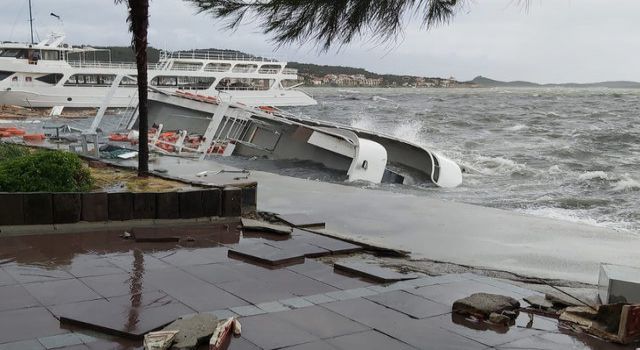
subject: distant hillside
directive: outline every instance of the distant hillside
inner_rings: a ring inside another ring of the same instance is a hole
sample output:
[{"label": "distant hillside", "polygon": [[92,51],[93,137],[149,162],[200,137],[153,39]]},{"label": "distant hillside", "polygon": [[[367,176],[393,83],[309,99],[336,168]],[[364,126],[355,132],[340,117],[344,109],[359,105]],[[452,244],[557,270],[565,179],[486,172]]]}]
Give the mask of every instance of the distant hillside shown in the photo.
[{"label": "distant hillside", "polygon": [[640,83],[631,81],[611,81],[592,83],[573,83],[551,84],[541,84],[524,81],[514,81],[506,82],[495,80],[481,76],[480,75],[467,83],[479,86],[480,87],[560,87],[583,88],[594,88],[598,87],[607,88],[622,88],[633,89],[640,88]]}]

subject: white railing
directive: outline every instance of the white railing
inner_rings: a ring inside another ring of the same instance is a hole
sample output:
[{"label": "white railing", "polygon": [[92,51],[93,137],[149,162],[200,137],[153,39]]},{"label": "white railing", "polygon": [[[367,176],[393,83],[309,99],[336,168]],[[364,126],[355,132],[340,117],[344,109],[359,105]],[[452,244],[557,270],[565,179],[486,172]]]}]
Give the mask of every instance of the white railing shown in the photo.
[{"label": "white railing", "polygon": [[282,74],[289,75],[297,75],[299,70],[290,68],[285,68],[284,70],[283,68]]},{"label": "white railing", "polygon": [[[94,62],[72,61],[67,61],[70,66],[76,68],[92,68],[115,69],[125,69],[134,70],[137,68],[135,63],[119,62]],[[156,64],[148,64],[148,70],[157,70],[163,68],[161,63]]]},{"label": "white railing", "polygon": [[227,72],[229,71],[231,67],[226,67],[206,66],[204,70],[204,71],[209,72]]},{"label": "white railing", "polygon": [[260,74],[278,74],[279,70],[280,69],[275,69],[261,68],[259,71]]},{"label": "white railing", "polygon": [[177,52],[161,51],[161,59],[195,59],[218,60],[246,61],[257,62],[278,62],[278,60],[261,57],[259,57],[238,53],[222,51],[204,51],[200,50],[196,51],[183,51]]}]

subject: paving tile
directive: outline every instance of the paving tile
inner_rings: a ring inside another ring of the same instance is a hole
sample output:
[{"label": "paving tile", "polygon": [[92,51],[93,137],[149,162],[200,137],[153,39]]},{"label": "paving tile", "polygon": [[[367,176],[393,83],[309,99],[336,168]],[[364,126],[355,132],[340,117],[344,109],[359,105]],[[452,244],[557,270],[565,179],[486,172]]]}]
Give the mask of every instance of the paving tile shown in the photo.
[{"label": "paving tile", "polygon": [[361,262],[347,262],[338,262],[334,263],[334,269],[353,274],[357,276],[368,278],[381,283],[387,283],[406,280],[414,279],[418,277],[418,275],[413,273],[404,274],[400,273],[393,269],[384,267],[378,265]]},{"label": "paving tile", "polygon": [[304,299],[315,305],[318,304],[323,304],[335,301],[337,300],[330,297],[325,294],[315,294],[317,295],[313,295],[304,297]]},{"label": "paving tile", "polygon": [[419,278],[406,281],[406,283],[412,286],[417,287],[421,287],[428,286],[436,284],[438,284],[438,280],[433,277],[429,276],[425,277],[421,277]]},{"label": "paving tile", "polygon": [[0,344],[0,350],[44,350],[45,348],[41,343],[34,339],[29,340]]},{"label": "paving tile", "polygon": [[295,229],[293,235],[294,235],[293,239],[302,242],[314,245],[324,249],[329,250],[333,254],[344,254],[351,253],[363,250],[361,246],[349,243],[341,240],[335,239],[329,237],[311,233]]},{"label": "paving tile", "polygon": [[172,268],[164,270],[152,271],[145,274],[144,281],[158,288],[184,304],[199,312],[204,312],[233,307],[237,306],[248,305],[245,301],[213,285],[199,279],[180,270]]},{"label": "paving tile", "polygon": [[12,278],[10,274],[5,271],[3,270],[5,269],[0,268],[0,286],[4,286],[17,284],[18,282]]},{"label": "paving tile", "polygon": [[247,340],[241,337],[242,338],[231,338],[231,340],[227,349],[225,350],[261,350],[261,349]]},{"label": "paving tile", "polygon": [[224,320],[233,317],[237,317],[238,315],[234,312],[228,309],[220,309],[222,310],[217,310],[209,312],[210,313],[212,314],[220,320]]},{"label": "paving tile", "polygon": [[338,300],[346,300],[359,298],[360,297],[356,295],[351,293],[347,290],[342,290],[340,291],[330,292],[325,294],[331,298]]},{"label": "paving tile", "polygon": [[310,258],[325,256],[332,254],[329,250],[307,243],[303,242],[299,242],[293,239],[288,240],[280,241],[272,241],[265,243],[268,245],[291,252],[298,253]]},{"label": "paving tile", "polygon": [[303,298],[299,297],[295,298],[293,298],[281,300],[280,301],[282,304],[295,309],[308,307],[313,305],[313,304]]},{"label": "paving tile", "polygon": [[228,248],[224,247],[213,247],[211,248],[179,249],[169,252],[164,252],[161,254],[155,254],[154,256],[159,258],[163,261],[172,265],[180,267],[201,265],[225,262],[228,261]]},{"label": "paving tile", "polygon": [[573,334],[571,335],[555,333],[545,333],[528,337],[495,347],[495,349],[504,350],[520,350],[525,349],[548,350],[565,350],[569,349],[574,350],[621,350],[625,349],[632,350],[638,346],[630,345],[626,346],[609,343],[586,334]]},{"label": "paving tile", "polygon": [[337,350],[337,349],[328,343],[324,341],[320,340],[322,341],[317,341],[298,345],[290,347],[283,348],[283,349],[290,350]]},{"label": "paving tile", "polygon": [[415,318],[426,318],[451,313],[451,308],[446,306],[426,299],[409,293],[404,291],[394,291],[366,297],[366,298],[374,302]]},{"label": "paving tile", "polygon": [[325,308],[318,306],[312,306],[304,308],[277,313],[274,316],[289,322],[297,327],[306,331],[322,339],[331,338],[339,336],[368,330],[370,328],[346,318]]},{"label": "paving tile", "polygon": [[360,287],[362,288],[348,289],[347,292],[358,297],[364,297],[371,296],[379,294],[378,293],[372,290],[367,287]]},{"label": "paving tile", "polygon": [[466,319],[464,316],[453,314],[444,315],[430,319],[434,326],[438,326],[470,339],[477,341],[488,346],[495,346],[507,343],[534,335],[540,334],[546,331],[558,331],[557,321],[538,316],[534,316],[533,322],[527,325],[530,321],[528,314],[521,313],[517,319],[515,325],[510,327],[496,327],[485,322],[477,322]]},{"label": "paving tile", "polygon": [[512,293],[517,293],[523,297],[527,297],[533,295],[539,295],[544,296],[544,293],[536,291],[523,288],[498,279],[480,276],[481,277],[475,277],[471,279],[473,280],[487,284]]},{"label": "paving tile", "polygon": [[80,345],[76,345],[66,346],[57,348],[55,349],[66,350],[92,350],[87,345],[83,344],[78,344]]},{"label": "paving tile", "polygon": [[326,341],[337,349],[342,350],[411,350],[415,348],[374,330],[370,330],[368,331],[346,335],[326,340]]},{"label": "paving tile", "polygon": [[242,318],[241,321],[243,329],[243,337],[260,348],[267,350],[277,349],[317,341],[317,337],[289,323],[270,314],[261,315]]},{"label": "paving tile", "polygon": [[218,284],[228,282],[237,281],[247,277],[240,271],[227,264],[208,264],[206,265],[190,266],[181,268],[185,271],[203,280],[212,284]]},{"label": "paving tile", "polygon": [[259,280],[239,280],[216,285],[220,288],[242,299],[254,304],[295,297],[294,295],[286,291],[286,286],[278,286],[277,290],[272,284]]},{"label": "paving tile", "polygon": [[47,349],[52,349],[66,347],[83,344],[82,339],[73,333],[68,333],[64,334],[38,338],[38,341]]},{"label": "paving tile", "polygon": [[292,214],[278,214],[277,217],[281,220],[287,223],[292,226],[300,228],[325,228],[325,221],[322,219],[309,214],[299,213],[294,213]]},{"label": "paving tile", "polygon": [[90,343],[84,345],[91,350],[143,350],[142,341],[137,341],[125,340],[120,338],[120,339],[101,340]]},{"label": "paving tile", "polygon": [[68,331],[60,328],[58,320],[46,309],[42,307],[30,308],[0,312],[0,344],[5,343],[34,339],[34,338],[67,333]]},{"label": "paving tile", "polygon": [[65,271],[57,269],[47,269],[43,267],[24,265],[5,265],[3,268],[17,281],[23,284],[35,282],[50,281],[75,278],[74,276]]},{"label": "paving tile", "polygon": [[253,305],[247,305],[245,306],[239,306],[230,308],[230,310],[242,317],[249,316],[253,316],[267,313],[268,312],[264,310]]},{"label": "paving tile", "polygon": [[82,256],[76,256],[71,262],[70,266],[65,270],[77,278],[92,276],[99,276],[122,273],[122,269],[113,264],[103,256],[84,255]]},{"label": "paving tile", "polygon": [[522,298],[522,296],[516,293],[512,293],[487,284],[471,280],[464,280],[461,281],[443,284],[428,286],[415,289],[407,290],[410,293],[424,297],[430,300],[438,302],[444,305],[451,306],[456,300],[470,296],[471,294],[484,292],[485,293],[497,294],[511,296],[517,298]]},{"label": "paving tile", "polygon": [[193,310],[162,292],[141,293],[135,297],[125,296],[63,305],[55,306],[49,309],[60,319],[60,323],[72,325],[99,331],[112,335],[133,339],[141,339],[145,333],[159,328],[173,321],[180,316],[193,313]]},{"label": "paving tile", "polygon": [[132,272],[136,270],[150,271],[170,268],[172,266],[152,256],[152,255],[143,253],[139,250],[135,250],[124,254],[115,254],[107,256],[107,259],[113,264],[124,270],[126,272]]},{"label": "paving tile", "polygon": [[272,313],[277,312],[286,311],[290,310],[290,308],[277,301],[273,301],[275,302],[271,302],[261,303],[255,306],[257,307],[264,311],[268,313]]},{"label": "paving tile", "polygon": [[430,319],[419,320],[413,319],[403,314],[367,300],[361,298],[326,304],[322,306],[353,320],[366,325],[409,345],[419,348],[424,348],[427,343],[429,348],[438,349],[483,349],[487,347],[482,344],[457,335],[433,324],[426,324]]},{"label": "paving tile", "polygon": [[372,285],[372,282],[350,276],[347,276],[339,273],[335,273],[330,265],[307,259],[304,264],[301,264],[287,267],[287,269],[306,276],[339,289],[350,289],[369,286]]},{"label": "paving tile", "polygon": [[157,287],[153,286],[144,280],[144,274],[139,275],[139,278],[134,278],[137,274],[121,273],[120,274],[103,276],[87,277],[78,279],[83,283],[102,296],[107,298],[128,295],[139,294],[139,293],[156,291]]},{"label": "paving tile", "polygon": [[10,285],[6,286],[0,287],[0,311],[14,310],[16,309],[27,308],[36,306],[40,306],[39,302],[29,294],[25,288],[20,285]]},{"label": "paving tile", "polygon": [[102,297],[75,278],[70,280],[64,280],[32,283],[25,285],[26,290],[41,303],[46,306],[65,304],[82,301],[99,299]]},{"label": "paving tile", "polygon": [[260,263],[274,266],[277,265],[303,263],[305,256],[304,252],[288,251],[264,244],[254,244],[250,245],[243,245],[230,248],[227,255],[232,258],[239,258]]}]

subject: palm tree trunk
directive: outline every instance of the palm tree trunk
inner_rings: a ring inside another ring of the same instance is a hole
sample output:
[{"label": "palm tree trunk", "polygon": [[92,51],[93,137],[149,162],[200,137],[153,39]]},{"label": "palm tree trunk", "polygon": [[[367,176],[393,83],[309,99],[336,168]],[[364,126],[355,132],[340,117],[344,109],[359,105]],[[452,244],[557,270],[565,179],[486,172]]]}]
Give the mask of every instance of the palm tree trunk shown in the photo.
[{"label": "palm tree trunk", "polygon": [[147,62],[147,55],[149,15],[149,0],[129,0],[133,37],[133,44],[136,56],[139,109],[138,129],[139,133],[138,177],[147,177],[149,173],[148,164],[149,157],[148,134],[148,85]]}]

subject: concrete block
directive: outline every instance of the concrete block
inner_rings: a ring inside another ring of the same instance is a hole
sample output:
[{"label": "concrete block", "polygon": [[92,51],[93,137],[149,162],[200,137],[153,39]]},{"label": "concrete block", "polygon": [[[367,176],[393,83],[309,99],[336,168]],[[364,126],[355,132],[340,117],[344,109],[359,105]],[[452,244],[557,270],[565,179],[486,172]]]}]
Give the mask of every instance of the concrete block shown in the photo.
[{"label": "concrete block", "polygon": [[179,203],[179,196],[177,192],[161,192],[156,194],[156,219],[176,219],[180,218]]},{"label": "concrete block", "polygon": [[225,187],[222,191],[222,217],[237,217],[241,216],[242,212],[242,189],[235,187]]},{"label": "concrete block", "polygon": [[70,223],[75,223],[81,221],[82,208],[81,193],[52,193],[53,209],[53,220],[55,224]]},{"label": "concrete block", "polygon": [[205,217],[217,217],[221,216],[221,205],[222,197],[220,189],[210,189],[202,192],[203,213]]},{"label": "concrete block", "polygon": [[52,193],[23,193],[23,202],[24,224],[28,225],[49,224],[53,224],[53,216]]},{"label": "concrete block", "polygon": [[185,219],[199,218],[204,216],[203,205],[203,191],[189,191],[187,192],[178,192],[179,196],[180,218]]},{"label": "concrete block", "polygon": [[155,219],[156,215],[156,193],[132,193],[133,197],[133,219]]},{"label": "concrete block", "polygon": [[108,214],[108,197],[107,193],[100,192],[98,193],[83,193],[81,196],[82,205],[82,209],[81,220],[89,222],[98,222],[107,221],[109,217]]},{"label": "concrete block", "polygon": [[0,193],[0,226],[5,225],[21,225],[24,223],[23,200],[23,193]]},{"label": "concrete block", "polygon": [[132,193],[125,192],[121,193],[108,193],[108,215],[110,221],[122,221],[131,220],[133,217],[133,197]]},{"label": "concrete block", "polygon": [[257,183],[250,186],[246,186],[242,188],[242,213],[244,214],[254,212],[257,210]]},{"label": "concrete block", "polygon": [[640,268],[636,267],[606,264],[601,264],[599,278],[599,296],[603,304],[623,303],[636,304],[640,304]]}]

